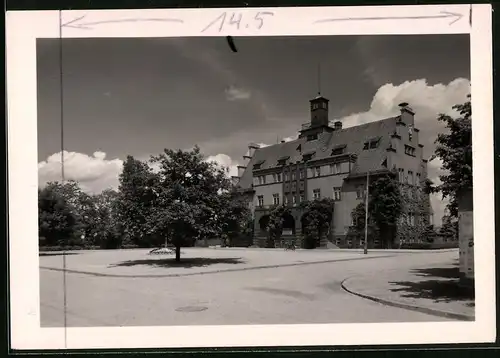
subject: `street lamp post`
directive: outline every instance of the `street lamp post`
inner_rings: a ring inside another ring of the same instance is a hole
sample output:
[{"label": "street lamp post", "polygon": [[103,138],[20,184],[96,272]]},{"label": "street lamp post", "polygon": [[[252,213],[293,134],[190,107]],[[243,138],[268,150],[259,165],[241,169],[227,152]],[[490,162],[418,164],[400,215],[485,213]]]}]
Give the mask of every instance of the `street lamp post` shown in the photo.
[{"label": "street lamp post", "polygon": [[369,192],[369,170],[367,173],[366,196],[365,199],[365,231],[364,250],[364,251],[365,256],[368,252],[368,212]]}]

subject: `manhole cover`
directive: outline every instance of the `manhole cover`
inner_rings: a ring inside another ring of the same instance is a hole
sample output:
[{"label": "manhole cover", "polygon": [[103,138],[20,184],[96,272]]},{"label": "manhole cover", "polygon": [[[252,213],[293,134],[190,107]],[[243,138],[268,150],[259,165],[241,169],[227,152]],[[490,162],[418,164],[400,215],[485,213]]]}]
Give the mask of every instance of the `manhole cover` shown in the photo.
[{"label": "manhole cover", "polygon": [[176,311],[181,312],[198,312],[203,311],[208,309],[208,307],[202,306],[187,306],[183,307],[180,307],[176,309]]}]

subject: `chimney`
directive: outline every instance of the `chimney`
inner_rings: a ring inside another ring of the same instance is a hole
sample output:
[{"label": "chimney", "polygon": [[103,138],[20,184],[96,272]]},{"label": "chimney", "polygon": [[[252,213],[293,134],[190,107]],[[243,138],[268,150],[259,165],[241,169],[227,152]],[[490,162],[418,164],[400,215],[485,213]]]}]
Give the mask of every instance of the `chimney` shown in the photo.
[{"label": "chimney", "polygon": [[253,155],[258,148],[259,150],[260,146],[258,144],[252,143],[248,146],[249,151],[248,152],[248,156],[253,157]]},{"label": "chimney", "polygon": [[408,106],[410,105],[406,102],[403,102],[399,104],[400,110],[403,114],[403,112],[407,112],[411,114],[412,115],[416,114],[415,113],[411,107]]},{"label": "chimney", "polygon": [[337,130],[341,130],[342,128],[342,123],[341,121],[338,121],[334,122],[334,129]]},{"label": "chimney", "polygon": [[403,122],[408,125],[414,125],[414,117],[415,113],[412,108],[411,108],[407,102],[403,102],[399,104],[401,115],[400,117],[402,122]]}]

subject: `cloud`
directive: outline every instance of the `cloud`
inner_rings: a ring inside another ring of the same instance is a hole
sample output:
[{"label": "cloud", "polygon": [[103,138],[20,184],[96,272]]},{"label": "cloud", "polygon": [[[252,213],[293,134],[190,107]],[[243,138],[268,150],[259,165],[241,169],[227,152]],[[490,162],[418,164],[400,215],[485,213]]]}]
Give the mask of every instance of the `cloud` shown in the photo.
[{"label": "cloud", "polygon": [[229,86],[225,91],[226,98],[228,101],[247,100],[251,98],[251,92],[242,88],[240,88],[233,86]]},{"label": "cloud", "polygon": [[[117,189],[119,184],[119,175],[122,173],[123,163],[122,159],[106,159],[106,153],[98,151],[91,156],[81,153],[64,151],[64,168],[65,180],[74,180],[78,182],[83,191],[92,194],[97,194],[108,188]],[[49,156],[45,161],[38,163],[38,172],[39,186],[44,187],[48,182],[55,181],[61,181],[62,176],[61,167],[61,152]],[[238,163],[225,154],[219,154],[207,157],[206,161],[213,161],[221,166],[229,169],[228,176],[236,176]],[[159,167],[152,164],[152,170],[158,171]]]},{"label": "cloud", "polygon": [[[90,193],[98,193],[106,189],[118,187],[118,177],[122,170],[123,161],[119,159],[106,159],[106,153],[97,150],[92,156],[80,153],[64,151],[64,172],[66,180],[74,180],[79,182],[83,191]],[[39,185],[42,187],[48,182],[53,181],[61,181],[62,176],[61,167],[61,152],[52,155],[38,164]]]},{"label": "cloud", "polygon": [[[295,140],[298,138],[298,134],[297,134],[295,135],[294,135],[286,137],[279,139],[281,141],[287,142]],[[262,148],[267,147],[273,144],[260,143],[256,143]]]},{"label": "cloud", "polygon": [[452,106],[458,103],[463,103],[470,92],[470,81],[463,78],[458,78],[447,84],[441,84],[429,85],[425,79],[420,79],[412,81],[407,81],[399,85],[395,85],[391,83],[381,86],[376,93],[371,103],[369,110],[365,112],[355,113],[349,115],[341,119],[345,127],[353,126],[396,115],[399,111],[398,105],[403,102],[408,102],[416,113],[416,126],[422,129],[437,124],[436,118],[439,113],[445,113],[450,114],[454,113]]},{"label": "cloud", "polygon": [[237,176],[238,172],[237,168],[238,164],[238,162],[234,161],[231,157],[225,154],[218,154],[216,155],[207,157],[206,160],[210,162],[215,162],[220,166],[226,168],[228,168],[228,175],[229,177],[233,176]]}]

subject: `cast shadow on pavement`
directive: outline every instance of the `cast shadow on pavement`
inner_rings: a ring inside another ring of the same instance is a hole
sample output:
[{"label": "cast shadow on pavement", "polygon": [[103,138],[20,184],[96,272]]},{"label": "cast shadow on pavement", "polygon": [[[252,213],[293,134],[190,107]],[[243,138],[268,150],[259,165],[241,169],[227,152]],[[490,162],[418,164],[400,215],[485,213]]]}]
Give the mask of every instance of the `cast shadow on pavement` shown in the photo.
[{"label": "cast shadow on pavement", "polygon": [[[430,299],[436,302],[469,301],[473,301],[475,297],[474,288],[470,288],[459,285],[459,268],[457,263],[450,267],[418,269],[412,270],[410,274],[433,279],[418,281],[405,281],[389,282],[396,287],[390,291],[400,293],[402,297],[411,298],[417,298]],[[465,304],[470,307],[474,306],[474,302],[469,302]]]},{"label": "cast shadow on pavement", "polygon": [[216,264],[242,264],[246,262],[239,258],[208,258],[204,257],[184,258],[181,257],[181,261],[177,262],[176,263],[175,258],[155,259],[146,259],[126,261],[117,264],[109,265],[109,267],[127,267],[141,265],[147,265],[157,267],[181,267],[185,268],[200,267],[204,267]]}]

